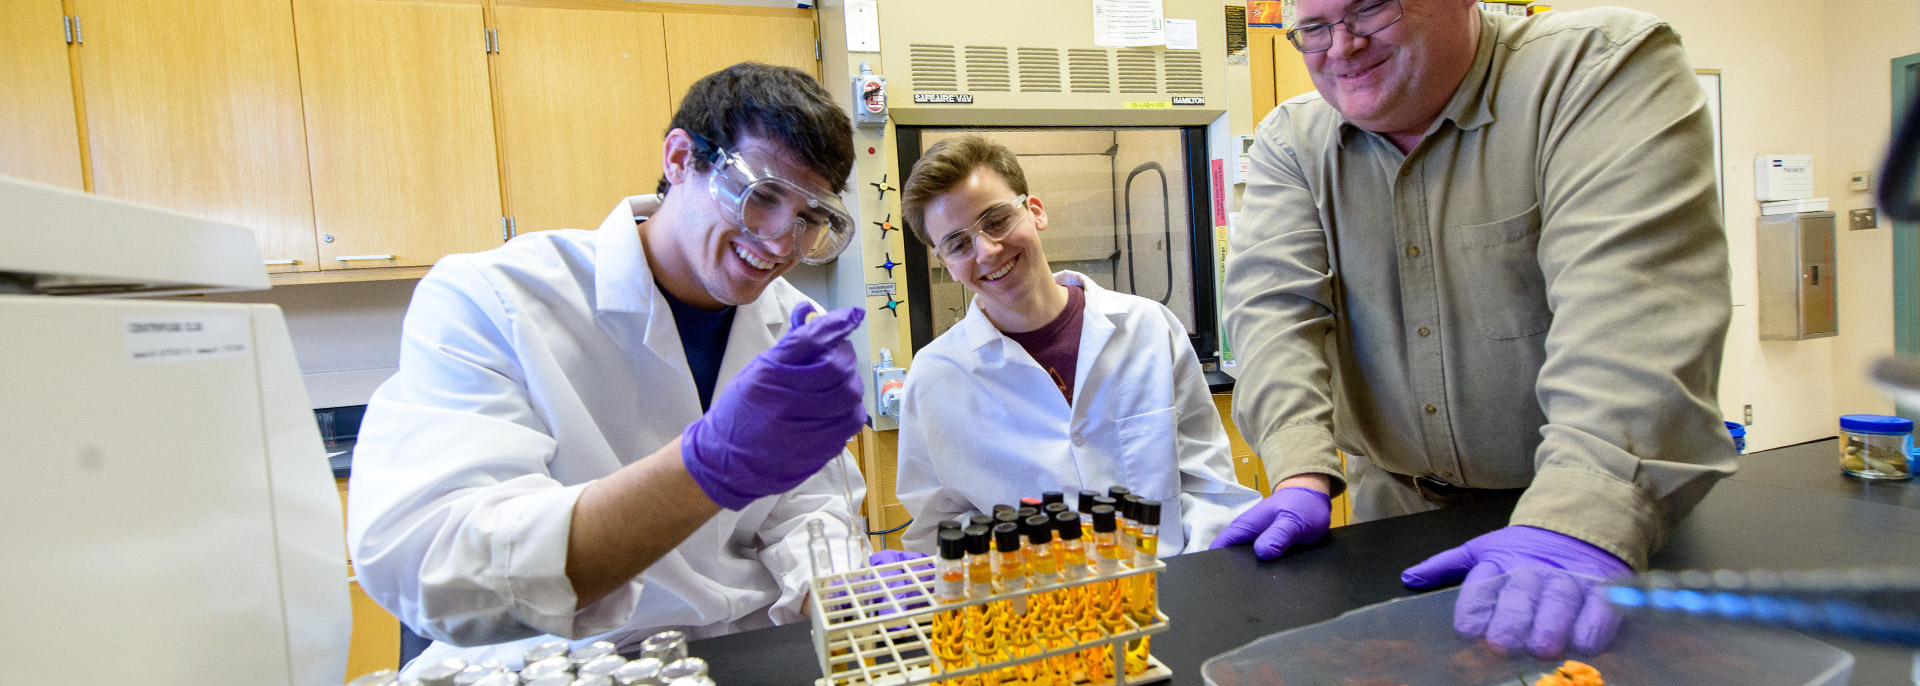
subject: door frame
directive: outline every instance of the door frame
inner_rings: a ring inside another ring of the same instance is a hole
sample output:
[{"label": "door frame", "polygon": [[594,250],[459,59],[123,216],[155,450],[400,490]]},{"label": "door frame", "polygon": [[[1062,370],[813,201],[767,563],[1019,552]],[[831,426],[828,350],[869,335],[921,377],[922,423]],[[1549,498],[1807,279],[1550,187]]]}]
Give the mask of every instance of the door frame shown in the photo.
[{"label": "door frame", "polygon": [[[1893,222],[1893,299],[1895,314],[1895,350],[1900,355],[1920,355],[1920,225],[1913,222]],[[1899,128],[1920,85],[1920,52],[1891,60],[1891,131]],[[1915,418],[1915,409],[1896,405],[1896,415]]]}]

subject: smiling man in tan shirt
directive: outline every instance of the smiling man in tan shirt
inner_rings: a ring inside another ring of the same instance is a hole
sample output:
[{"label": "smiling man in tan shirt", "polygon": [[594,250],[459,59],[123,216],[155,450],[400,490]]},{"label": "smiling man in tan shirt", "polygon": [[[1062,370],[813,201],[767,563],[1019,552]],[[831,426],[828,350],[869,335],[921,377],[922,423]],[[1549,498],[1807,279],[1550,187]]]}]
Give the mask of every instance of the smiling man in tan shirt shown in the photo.
[{"label": "smiling man in tan shirt", "polygon": [[[1520,17],[1484,14],[1469,0],[1299,0],[1294,41],[1319,91],[1287,100],[1259,125],[1244,206],[1226,270],[1227,333],[1243,366],[1234,404],[1235,419],[1265,463],[1277,490],[1225,532],[1215,545],[1253,544],[1264,558],[1325,534],[1328,496],[1350,489],[1357,521],[1519,493],[1510,525],[1408,570],[1402,580],[1415,588],[1469,581],[1456,614],[1457,629],[1542,654],[1605,645],[1613,626],[1587,579],[1641,569],[1670,530],[1736,462],[1714,396],[1730,307],[1727,250],[1719,215],[1709,115],[1676,33],[1651,15],[1611,8]],[[1335,448],[1350,456],[1344,474]]]}]

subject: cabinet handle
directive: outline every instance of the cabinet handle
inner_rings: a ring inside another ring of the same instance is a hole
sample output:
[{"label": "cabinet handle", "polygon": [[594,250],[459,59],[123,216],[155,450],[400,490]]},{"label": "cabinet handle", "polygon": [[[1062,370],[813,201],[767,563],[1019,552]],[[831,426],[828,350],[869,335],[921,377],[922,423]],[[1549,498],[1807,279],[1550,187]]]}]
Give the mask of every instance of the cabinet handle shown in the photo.
[{"label": "cabinet handle", "polygon": [[374,261],[393,260],[395,255],[387,254],[379,254],[375,255],[367,255],[339,256],[334,259],[344,262],[355,261]]},{"label": "cabinet handle", "polygon": [[294,259],[273,259],[269,260],[263,260],[263,266],[289,266],[299,264],[299,261]]}]

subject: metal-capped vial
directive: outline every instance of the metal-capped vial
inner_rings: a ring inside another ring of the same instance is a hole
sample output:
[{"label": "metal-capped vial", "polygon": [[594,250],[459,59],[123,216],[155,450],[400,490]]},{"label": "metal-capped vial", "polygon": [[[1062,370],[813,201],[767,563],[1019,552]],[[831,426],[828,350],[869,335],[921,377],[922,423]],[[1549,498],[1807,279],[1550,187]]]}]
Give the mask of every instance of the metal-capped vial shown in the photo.
[{"label": "metal-capped vial", "polygon": [[657,633],[644,640],[641,646],[641,653],[643,657],[654,657],[664,664],[669,664],[677,660],[687,657],[686,635],[683,631],[675,630],[670,630]]},{"label": "metal-capped vial", "polygon": [[570,646],[568,642],[560,640],[550,640],[538,643],[526,649],[523,654],[523,664],[530,664],[552,657],[567,657],[570,653]]},{"label": "metal-capped vial", "polygon": [[576,673],[578,678],[585,679],[598,676],[609,676],[620,667],[629,662],[623,657],[616,654],[600,657],[578,666]]},{"label": "metal-capped vial", "polygon": [[570,654],[570,659],[574,665],[581,665],[604,656],[617,654],[617,647],[613,642],[603,640],[594,642],[588,645],[575,650]]},{"label": "metal-capped vial", "polygon": [[475,683],[475,686],[520,686],[520,680],[513,672],[503,671],[492,671]]},{"label": "metal-capped vial", "polygon": [[574,666],[569,657],[561,656],[553,656],[526,665],[519,674],[523,680],[530,681],[561,675],[572,676]]},{"label": "metal-capped vial", "polygon": [[497,671],[502,671],[503,668],[498,668],[484,664],[470,664],[455,675],[453,683],[457,686],[471,686],[479,681],[484,677]]},{"label": "metal-capped vial", "polygon": [[692,677],[703,677],[708,675],[708,664],[702,658],[694,657],[687,657],[667,664],[661,669],[660,678],[670,683],[677,680]]},{"label": "metal-capped vial", "polygon": [[613,672],[611,676],[616,683],[622,686],[657,686],[662,683],[658,680],[659,673],[664,665],[659,659],[650,657],[643,657],[639,659],[631,661]]},{"label": "metal-capped vial", "polygon": [[398,682],[398,672],[393,669],[384,669],[365,674],[348,682],[348,686],[392,686]]},{"label": "metal-capped vial", "polygon": [[415,675],[422,686],[453,686],[455,677],[469,665],[463,658],[456,657],[447,659],[435,664],[424,667]]}]

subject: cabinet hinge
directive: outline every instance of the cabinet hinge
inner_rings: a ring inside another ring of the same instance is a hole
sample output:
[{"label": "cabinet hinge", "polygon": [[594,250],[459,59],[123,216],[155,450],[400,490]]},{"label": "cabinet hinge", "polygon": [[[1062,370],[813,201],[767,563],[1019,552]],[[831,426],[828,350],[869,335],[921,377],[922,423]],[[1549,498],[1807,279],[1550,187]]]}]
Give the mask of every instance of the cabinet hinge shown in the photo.
[{"label": "cabinet hinge", "polygon": [[517,237],[517,217],[508,217],[509,237]]},{"label": "cabinet hinge", "polygon": [[496,54],[500,52],[499,37],[498,29],[484,29],[485,51],[491,54]]},{"label": "cabinet hinge", "polygon": [[501,219],[502,236],[503,242],[510,240],[511,236],[508,218],[503,216]]},{"label": "cabinet hinge", "polygon": [[74,41],[72,21],[70,16],[63,15],[62,17],[65,36],[65,42],[72,45]]},{"label": "cabinet hinge", "polygon": [[822,61],[822,57],[820,41],[817,37],[814,42],[816,57],[816,62]]},{"label": "cabinet hinge", "polygon": [[69,43],[76,44],[84,44],[84,36],[80,17],[76,16],[65,17],[68,19]]}]

